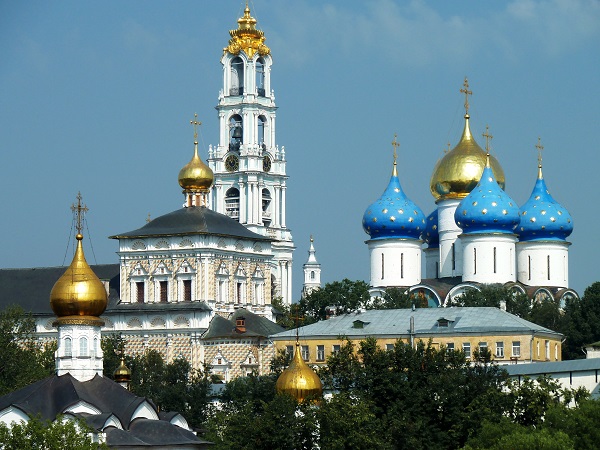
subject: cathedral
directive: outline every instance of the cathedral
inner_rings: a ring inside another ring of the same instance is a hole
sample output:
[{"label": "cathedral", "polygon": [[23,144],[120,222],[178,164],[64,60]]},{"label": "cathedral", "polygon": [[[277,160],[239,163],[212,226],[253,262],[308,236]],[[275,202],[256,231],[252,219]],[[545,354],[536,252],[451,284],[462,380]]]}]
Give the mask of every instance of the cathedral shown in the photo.
[{"label": "cathedral", "polygon": [[469,97],[471,93],[466,77],[461,91],[465,96],[464,130],[458,144],[438,161],[431,176],[430,189],[438,207],[428,216],[403,192],[397,171],[396,138],[393,143],[394,155],[392,175],[383,195],[366,209],[362,221],[364,230],[371,237],[367,242],[370,255],[370,283],[372,297],[382,296],[387,288],[401,288],[427,300],[430,307],[447,306],[466,290],[486,284],[501,285],[536,300],[555,299],[563,303],[569,298],[578,298],[577,293],[568,286],[568,250],[570,243],[566,240],[573,230],[573,223],[569,212],[551,196],[543,176],[541,152],[543,148],[538,138],[538,166],[532,195],[521,207],[505,192],[505,174],[498,160],[490,154],[491,135],[487,129],[483,136],[486,140],[485,151],[479,146],[470,130]]}]

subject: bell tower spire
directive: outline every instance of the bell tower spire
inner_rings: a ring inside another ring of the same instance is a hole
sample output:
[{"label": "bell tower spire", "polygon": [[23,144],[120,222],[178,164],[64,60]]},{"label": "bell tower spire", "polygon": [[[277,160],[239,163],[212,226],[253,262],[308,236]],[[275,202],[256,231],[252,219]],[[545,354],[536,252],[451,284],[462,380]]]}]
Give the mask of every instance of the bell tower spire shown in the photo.
[{"label": "bell tower spire", "polygon": [[214,173],[214,185],[211,193],[210,208],[239,222],[252,231],[273,238],[272,249],[274,263],[272,268],[274,293],[290,305],[292,298],[292,253],[295,248],[286,221],[286,201],[287,181],[285,148],[276,143],[276,111],[275,96],[271,86],[272,56],[263,31],[258,28],[257,20],[252,16],[250,8],[246,5],[243,16],[237,21],[238,29],[231,30],[228,44],[223,50],[221,61],[223,68],[223,82],[217,106],[219,125],[219,145],[209,147],[208,164]]}]

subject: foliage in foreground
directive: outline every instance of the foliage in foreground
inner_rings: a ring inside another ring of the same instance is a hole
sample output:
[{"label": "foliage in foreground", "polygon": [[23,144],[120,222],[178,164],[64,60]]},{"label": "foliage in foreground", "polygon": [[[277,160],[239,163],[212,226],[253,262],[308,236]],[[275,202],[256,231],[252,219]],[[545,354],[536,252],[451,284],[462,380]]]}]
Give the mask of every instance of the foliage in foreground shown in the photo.
[{"label": "foliage in foreground", "polygon": [[34,418],[28,422],[19,424],[14,423],[10,428],[5,425],[0,423],[0,447],[4,450],[35,450],[39,449],[52,450],[96,450],[109,448],[104,444],[94,443],[90,431],[84,423],[71,420],[62,421],[60,417],[54,422],[47,422]]}]

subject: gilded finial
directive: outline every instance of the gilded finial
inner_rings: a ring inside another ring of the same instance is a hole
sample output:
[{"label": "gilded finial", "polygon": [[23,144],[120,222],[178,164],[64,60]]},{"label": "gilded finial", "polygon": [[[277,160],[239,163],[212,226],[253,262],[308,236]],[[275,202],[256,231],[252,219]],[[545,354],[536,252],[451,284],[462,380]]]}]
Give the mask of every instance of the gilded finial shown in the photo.
[{"label": "gilded finial", "polygon": [[84,218],[85,213],[89,210],[86,205],[82,205],[82,196],[79,191],[77,197],[77,205],[73,204],[71,205],[71,209],[75,217],[76,223],[76,228],[79,236],[82,234]]},{"label": "gilded finial", "polygon": [[464,102],[465,110],[465,117],[469,117],[468,111],[469,109],[469,105],[468,96],[473,94],[471,90],[469,90],[469,85],[467,77],[465,75],[465,81],[464,79],[463,88],[459,91],[464,94],[465,94],[465,104]]},{"label": "gilded finial", "polygon": [[490,167],[490,147],[489,143],[492,138],[493,140],[493,136],[489,133],[489,127],[490,126],[486,125],[486,131],[482,135],[486,140],[486,167]]},{"label": "gilded finial", "polygon": [[190,124],[193,126],[194,130],[194,144],[197,144],[198,132],[197,133],[198,126],[202,124],[201,122],[197,120],[197,118],[198,116],[196,112],[194,115],[194,120],[190,121]]},{"label": "gilded finial", "polygon": [[310,242],[313,243],[314,242],[313,235],[310,235]]},{"label": "gilded finial", "polygon": [[397,162],[397,147],[401,146],[400,145],[397,141],[397,133],[395,133],[394,136],[394,138],[392,142],[392,146],[394,147],[393,154],[394,162],[394,166]]},{"label": "gilded finial", "polygon": [[447,147],[448,148],[444,149],[444,154],[448,153],[450,151],[451,147],[451,146],[450,142],[447,143]]},{"label": "gilded finial", "polygon": [[542,138],[538,137],[538,142],[535,146],[538,152],[538,178],[543,178],[542,169],[542,151],[544,150],[544,146],[541,145],[541,139]]}]

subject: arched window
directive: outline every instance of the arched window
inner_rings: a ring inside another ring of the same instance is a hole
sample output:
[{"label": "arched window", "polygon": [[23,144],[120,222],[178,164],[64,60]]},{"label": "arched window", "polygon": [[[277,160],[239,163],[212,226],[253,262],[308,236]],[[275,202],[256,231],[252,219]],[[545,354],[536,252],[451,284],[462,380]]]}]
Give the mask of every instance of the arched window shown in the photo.
[{"label": "arched window", "polygon": [[263,58],[259,58],[256,63],[256,82],[257,92],[258,96],[265,97],[265,66]]},{"label": "arched window", "polygon": [[226,214],[230,217],[234,219],[239,221],[240,198],[239,189],[233,187],[226,191],[225,198],[225,204]]},{"label": "arched window", "polygon": [[244,91],[244,63],[240,57],[235,57],[231,62],[231,80],[230,91],[229,95],[234,96],[243,95]]},{"label": "arched window", "polygon": [[313,280],[315,279],[315,271],[311,271],[310,274],[310,279]]},{"label": "arched window", "polygon": [[64,340],[64,356],[69,357],[73,356],[72,355],[72,341],[70,337],[66,337]]},{"label": "arched window", "polygon": [[266,226],[270,226],[271,222],[271,200],[272,200],[270,192],[266,187],[262,191],[262,214],[263,224]]},{"label": "arched window", "polygon": [[91,356],[94,357],[97,355],[98,351],[98,339],[96,338],[94,338],[94,343],[92,349]]},{"label": "arched window", "polygon": [[243,124],[241,116],[236,114],[231,117],[229,121],[230,133],[230,138],[229,151],[239,151],[240,146],[243,142]]},{"label": "arched window", "polygon": [[258,139],[258,144],[262,146],[265,148],[263,144],[265,144],[265,128],[266,118],[262,115],[258,117],[258,131],[257,135]]},{"label": "arched window", "polygon": [[79,341],[80,347],[80,349],[79,356],[82,357],[88,356],[88,342],[86,337],[81,337]]}]

